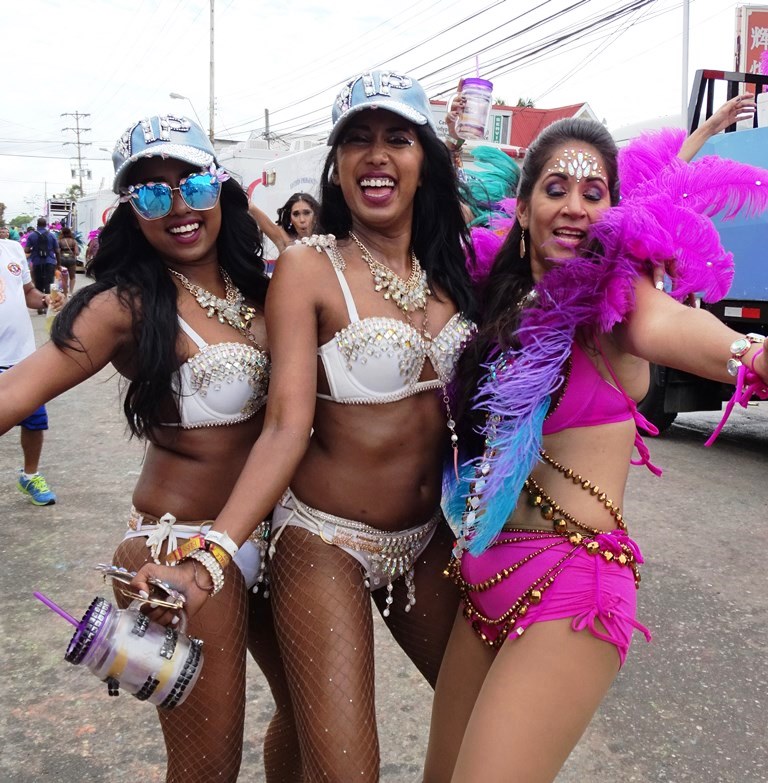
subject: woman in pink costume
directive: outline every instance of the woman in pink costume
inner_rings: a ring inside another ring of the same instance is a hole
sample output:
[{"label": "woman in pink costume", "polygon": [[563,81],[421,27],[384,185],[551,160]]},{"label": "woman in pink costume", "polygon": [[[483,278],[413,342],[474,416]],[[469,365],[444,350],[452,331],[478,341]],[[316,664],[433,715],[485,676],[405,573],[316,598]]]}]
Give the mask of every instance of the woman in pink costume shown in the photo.
[{"label": "woman in pink costume", "polygon": [[[650,361],[737,385],[734,402],[768,394],[768,362],[760,336],[736,334],[707,312],[678,303],[699,290],[710,300],[723,296],[731,280],[731,258],[722,248],[707,215],[768,207],[768,173],[711,157],[690,165],[678,159],[683,132],[643,140],[623,155],[620,207],[617,150],[607,131],[595,122],[565,119],[547,128],[528,152],[521,177],[514,223],[484,285],[483,320],[477,337],[461,359],[456,390],[460,444],[468,447],[461,480],[449,477],[444,507],[461,534],[449,572],[461,590],[463,601],[438,680],[425,779],[434,782],[552,781],[588,724],[625,659],[633,629],[650,636],[635,616],[641,554],[621,510],[630,463],[644,464],[658,474],[637,429],[655,432],[635,408],[648,389]],[[673,274],[673,297],[656,289],[651,271],[666,265]]]}]

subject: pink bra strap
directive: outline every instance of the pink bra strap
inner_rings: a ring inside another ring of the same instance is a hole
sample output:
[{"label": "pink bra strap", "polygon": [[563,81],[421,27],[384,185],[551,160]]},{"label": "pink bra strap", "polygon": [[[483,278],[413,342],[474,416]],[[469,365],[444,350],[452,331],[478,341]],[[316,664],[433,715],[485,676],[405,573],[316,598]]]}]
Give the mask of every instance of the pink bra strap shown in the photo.
[{"label": "pink bra strap", "polygon": [[[595,337],[595,341],[599,353],[614,382],[615,386],[625,399],[632,413],[637,430],[641,430],[652,436],[657,436],[659,432],[658,428],[645,418],[642,413],[638,410],[636,402],[626,393],[604,352],[599,339]],[[636,431],[634,444],[640,458],[630,460],[632,465],[645,465],[655,476],[661,476],[663,472],[660,468],[652,463],[650,457],[650,452],[639,431]]]}]

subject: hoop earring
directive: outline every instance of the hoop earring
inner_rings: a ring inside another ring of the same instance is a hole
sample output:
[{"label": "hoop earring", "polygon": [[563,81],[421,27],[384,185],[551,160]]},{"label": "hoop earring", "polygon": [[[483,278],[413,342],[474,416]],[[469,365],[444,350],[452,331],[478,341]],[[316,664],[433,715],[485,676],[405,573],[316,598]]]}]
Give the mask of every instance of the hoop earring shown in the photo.
[{"label": "hoop earring", "polygon": [[525,233],[525,229],[522,229],[521,234],[519,249],[520,258],[524,260],[526,252]]}]

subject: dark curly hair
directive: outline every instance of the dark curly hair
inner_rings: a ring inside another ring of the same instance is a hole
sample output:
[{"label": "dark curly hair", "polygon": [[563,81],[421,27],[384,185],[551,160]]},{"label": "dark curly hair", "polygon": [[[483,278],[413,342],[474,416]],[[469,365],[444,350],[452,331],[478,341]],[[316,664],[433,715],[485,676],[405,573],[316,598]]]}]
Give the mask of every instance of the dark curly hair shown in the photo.
[{"label": "dark curly hair", "polygon": [[[444,290],[463,314],[472,319],[476,317],[475,297],[467,270],[466,255],[473,253],[467,226],[462,211],[458,178],[447,148],[430,126],[413,126],[424,152],[420,186],[415,193],[413,212],[412,247],[429,279]],[[342,133],[332,146],[327,156],[321,179],[321,201],[320,222],[326,231],[340,239],[347,238],[352,228],[352,215],[346,203],[340,186],[331,181],[338,149],[343,140]]]},{"label": "dark curly hair", "polygon": [[277,210],[278,217],[276,224],[282,228],[290,235],[296,237],[298,234],[291,221],[291,214],[293,206],[299,201],[304,201],[310,206],[314,213],[313,226],[311,233],[321,233],[319,226],[320,205],[314,197],[307,193],[302,192],[298,192],[291,195],[284,205]]},{"label": "dark curly hair", "polygon": [[[480,292],[481,306],[481,319],[477,335],[464,351],[459,361],[453,387],[454,411],[464,458],[482,453],[483,444],[476,431],[484,424],[481,414],[473,410],[473,399],[485,371],[484,366],[490,359],[494,351],[518,346],[515,335],[520,316],[520,309],[517,305],[533,286],[529,243],[524,258],[520,256],[521,225],[516,219],[494,262],[492,269]],[[596,149],[602,157],[609,186],[610,202],[613,207],[619,202],[618,152],[614,140],[602,124],[587,119],[569,118],[560,120],[547,127],[536,139],[526,153],[517,192],[518,201],[528,202],[545,165],[556,149],[574,142],[588,144]]]},{"label": "dark curly hair", "polygon": [[[81,350],[73,332],[77,317],[96,295],[113,288],[121,302],[132,311],[135,344],[135,375],[127,384],[123,405],[130,432],[137,437],[145,437],[162,422],[159,401],[179,396],[174,391],[179,368],[177,345],[179,330],[177,314],[177,290],[164,262],[136,225],[136,218],[129,203],[122,203],[116,207],[100,234],[98,250],[87,266],[85,273],[96,282],[79,289],[54,321],[50,338],[58,347]],[[219,262],[248,300],[263,308],[268,282],[262,255],[261,233],[248,212],[248,199],[240,185],[231,179],[222,183],[220,200],[222,217],[220,231],[216,243]]]}]

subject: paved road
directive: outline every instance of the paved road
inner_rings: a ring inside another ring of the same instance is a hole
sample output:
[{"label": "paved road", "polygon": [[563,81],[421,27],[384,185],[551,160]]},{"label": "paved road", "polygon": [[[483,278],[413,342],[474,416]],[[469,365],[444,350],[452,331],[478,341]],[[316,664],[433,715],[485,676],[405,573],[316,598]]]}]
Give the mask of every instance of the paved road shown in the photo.
[{"label": "paved road", "polygon": [[[765,588],[768,529],[765,474],[768,467],[768,407],[764,404],[736,413],[714,450],[700,447],[716,416],[710,414],[685,414],[666,436],[652,444],[653,458],[666,469],[662,481],[639,469],[633,471],[626,507],[632,533],[642,544],[647,561],[640,597],[641,618],[655,634],[649,645],[638,636],[624,671],[558,780],[562,783],[607,783],[619,780],[640,783],[757,783],[768,780],[768,678],[764,661],[768,642],[768,592]],[[119,538],[142,453],[140,444],[127,442],[118,408],[116,378],[108,370],[50,404],[51,426],[41,464],[60,498],[57,506],[35,509],[15,490],[13,472],[20,462],[17,434],[0,438],[0,507],[2,514],[0,605],[2,644],[0,662],[0,781],[77,783],[161,782],[164,748],[151,708],[126,695],[111,700],[92,674],[64,663],[62,657],[71,629],[30,596],[39,589],[79,616],[95,595],[106,591],[90,566],[108,558]],[[419,779],[429,719],[430,692],[379,625],[377,679],[384,783],[412,783]],[[260,740],[272,707],[257,668],[250,667],[243,781],[262,782]],[[34,316],[40,340],[44,318]]]}]

